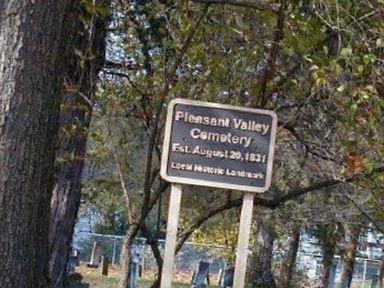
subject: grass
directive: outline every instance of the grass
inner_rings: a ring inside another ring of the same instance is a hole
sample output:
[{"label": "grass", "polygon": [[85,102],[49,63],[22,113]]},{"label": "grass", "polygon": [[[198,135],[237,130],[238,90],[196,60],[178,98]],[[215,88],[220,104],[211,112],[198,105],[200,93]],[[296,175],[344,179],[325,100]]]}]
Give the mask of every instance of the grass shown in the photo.
[{"label": "grass", "polygon": [[[109,270],[109,276],[102,276],[99,269],[95,269],[89,268],[85,266],[81,266],[77,268],[78,275],[77,273],[70,281],[68,288],[119,288],[119,284],[121,276],[120,270],[116,269],[115,270],[112,266]],[[138,288],[150,288],[152,284],[152,280],[146,280],[140,279],[139,281]],[[368,288],[371,286],[366,282],[365,284],[360,282],[361,283],[356,283],[351,287],[358,288]],[[192,286],[188,284],[175,283],[171,286],[174,288],[184,288]],[[305,287],[316,287],[311,285]],[[213,288],[218,286],[209,286]]]},{"label": "grass", "polygon": [[[71,278],[68,288],[118,288],[121,276],[121,272],[119,270],[111,268],[109,270],[109,276],[102,276],[99,269],[95,269],[89,268],[85,266],[81,266],[77,268],[78,275]],[[148,280],[144,280],[140,279],[139,282],[138,288],[151,288],[152,281]],[[177,288],[181,288],[190,287],[190,284],[184,284],[176,283],[171,286]],[[215,285],[210,287],[216,287]]]}]

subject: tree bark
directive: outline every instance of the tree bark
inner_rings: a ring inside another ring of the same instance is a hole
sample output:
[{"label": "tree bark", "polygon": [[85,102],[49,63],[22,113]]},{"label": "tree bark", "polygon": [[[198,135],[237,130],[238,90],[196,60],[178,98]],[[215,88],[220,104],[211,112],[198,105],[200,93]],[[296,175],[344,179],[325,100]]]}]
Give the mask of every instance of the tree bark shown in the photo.
[{"label": "tree bark", "polygon": [[59,97],[62,85],[62,73],[61,56],[64,34],[63,25],[71,0],[55,1],[40,0],[28,1],[12,0],[8,1],[0,1],[0,236],[0,279],[1,287],[8,288],[21,287],[47,287],[47,266],[49,257],[48,236],[50,199],[52,194],[55,149],[57,137],[60,97]]},{"label": "tree bark", "polygon": [[[384,288],[384,255],[382,255],[379,269],[379,286],[380,288]],[[381,252],[384,253],[384,251]]]},{"label": "tree bark", "polygon": [[295,271],[296,263],[296,259],[299,247],[300,241],[300,233],[301,231],[300,226],[295,226],[292,231],[291,237],[290,237],[288,245],[288,251],[286,256],[284,260],[283,260],[280,277],[281,281],[281,287],[284,288],[288,288],[292,287],[291,282]]},{"label": "tree bark", "polygon": [[[62,109],[60,117],[60,148],[57,156],[63,163],[59,168],[59,172],[51,201],[51,211],[50,234],[49,233],[51,255],[50,260],[50,288],[63,287],[66,274],[66,269],[70,253],[74,227],[80,203],[81,193],[81,178],[84,166],[84,159],[86,151],[87,134],[92,114],[92,103],[99,72],[105,60],[106,19],[95,15],[87,15],[77,2],[67,27],[73,37],[67,40],[65,60],[65,92],[62,98]],[[80,21],[81,16],[91,18],[91,28],[84,27],[84,23]],[[82,59],[75,51],[82,51]]]},{"label": "tree bark", "polygon": [[257,227],[256,236],[257,242],[253,250],[249,263],[249,270],[248,274],[249,282],[253,288],[275,288],[276,286],[275,280],[272,271],[272,266],[273,248],[275,237],[274,224],[272,212],[267,210],[259,208],[261,212],[257,217]]},{"label": "tree bark", "polygon": [[359,236],[361,232],[361,228],[359,227],[351,227],[351,230],[349,234],[350,239],[347,248],[346,254],[343,261],[343,265],[341,277],[341,284],[340,288],[350,288],[351,286],[352,279],[355,263],[355,259],[359,242]]}]

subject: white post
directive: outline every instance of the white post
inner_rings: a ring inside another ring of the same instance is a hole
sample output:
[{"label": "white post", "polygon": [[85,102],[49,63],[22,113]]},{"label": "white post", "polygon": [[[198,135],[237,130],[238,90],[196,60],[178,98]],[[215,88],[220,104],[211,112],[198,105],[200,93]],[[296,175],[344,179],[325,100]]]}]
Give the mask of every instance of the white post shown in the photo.
[{"label": "white post", "polygon": [[246,193],[243,198],[243,202],[241,214],[238,242],[236,258],[234,280],[234,288],[243,288],[244,286],[246,271],[248,251],[248,247],[251,227],[253,208],[254,194]]},{"label": "white post", "polygon": [[117,239],[115,236],[113,239],[113,248],[112,261],[112,265],[116,265],[116,255],[117,243]]},{"label": "white post", "polygon": [[366,280],[367,266],[367,259],[364,259],[364,264],[363,277],[363,281],[365,285]]},{"label": "white post", "polygon": [[178,226],[179,215],[182,192],[182,188],[181,185],[173,184],[172,183],[168,217],[166,239],[164,257],[161,279],[161,288],[171,288],[173,276],[173,269],[176,243]]}]

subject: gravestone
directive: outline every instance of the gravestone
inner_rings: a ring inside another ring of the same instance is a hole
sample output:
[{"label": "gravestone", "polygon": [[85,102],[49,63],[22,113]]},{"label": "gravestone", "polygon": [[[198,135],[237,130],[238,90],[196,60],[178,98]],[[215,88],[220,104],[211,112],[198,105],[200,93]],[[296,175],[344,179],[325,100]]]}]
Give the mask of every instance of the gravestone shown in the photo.
[{"label": "gravestone", "polygon": [[70,256],[68,260],[67,273],[68,276],[70,276],[75,273],[76,268],[77,264],[78,261],[77,256]]},{"label": "gravestone", "polygon": [[234,277],[234,270],[236,270],[232,267],[233,268],[226,269],[224,274],[224,278],[221,285],[221,288],[231,288],[233,287]]},{"label": "gravestone", "polygon": [[76,250],[73,250],[72,253],[73,254],[69,256],[67,267],[67,276],[70,276],[75,273],[76,267],[80,265],[79,254],[80,253]]},{"label": "gravestone", "polygon": [[87,265],[88,267],[93,268],[98,268],[101,258],[101,247],[100,245],[96,240],[93,245],[92,253],[91,256],[90,261]]},{"label": "gravestone", "polygon": [[73,250],[73,257],[75,257],[76,261],[76,266],[80,266],[80,252],[77,250]]},{"label": "gravestone", "polygon": [[335,286],[335,282],[336,274],[337,264],[335,263],[333,263],[330,271],[329,281],[328,288],[334,288]]},{"label": "gravestone", "polygon": [[379,276],[377,275],[372,275],[372,277],[371,288],[379,288]]},{"label": "gravestone", "polygon": [[101,261],[101,275],[108,276],[108,272],[109,264],[108,257],[104,256],[102,256]]},{"label": "gravestone", "polygon": [[206,283],[205,283],[207,280],[207,284],[210,285],[209,280],[209,271],[210,263],[202,261],[199,263],[198,271],[194,273],[194,276],[192,280],[192,287],[195,288],[204,288],[206,287]]},{"label": "gravestone", "polygon": [[140,273],[140,266],[142,258],[141,251],[141,249],[139,245],[133,245],[131,250],[132,256],[132,265],[130,281],[130,287],[132,288],[136,288],[137,286],[138,280]]}]

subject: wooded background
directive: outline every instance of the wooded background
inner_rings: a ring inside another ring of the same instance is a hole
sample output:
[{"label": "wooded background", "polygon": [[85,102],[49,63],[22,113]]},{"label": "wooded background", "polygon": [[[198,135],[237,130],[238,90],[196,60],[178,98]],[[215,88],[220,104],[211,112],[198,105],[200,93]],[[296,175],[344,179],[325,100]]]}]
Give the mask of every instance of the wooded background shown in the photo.
[{"label": "wooded background", "polygon": [[[249,0],[135,1],[116,0],[20,1],[0,1],[0,267],[1,287],[63,287],[77,212],[93,204],[105,218],[100,232],[125,235],[121,287],[128,287],[131,266],[130,249],[135,238],[142,235],[148,239],[161,271],[162,259],[156,240],[164,236],[169,186],[159,176],[166,103],[177,97],[274,110],[279,117],[273,179],[270,191],[257,197],[248,281],[252,287],[294,287],[295,260],[301,232],[314,233],[323,245],[323,266],[322,287],[327,287],[330,269],[335,253],[343,255],[342,287],[349,287],[359,236],[370,231],[384,233],[383,117],[384,5],[380,0],[351,0],[253,1]],[[186,240],[235,246],[241,199],[240,192],[198,187],[185,187],[178,251]],[[289,239],[281,271],[272,271],[271,258],[274,245]],[[384,255],[380,277],[383,288]]]}]

